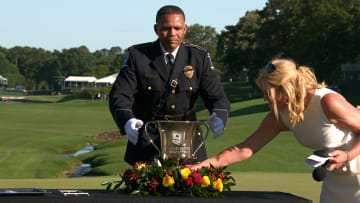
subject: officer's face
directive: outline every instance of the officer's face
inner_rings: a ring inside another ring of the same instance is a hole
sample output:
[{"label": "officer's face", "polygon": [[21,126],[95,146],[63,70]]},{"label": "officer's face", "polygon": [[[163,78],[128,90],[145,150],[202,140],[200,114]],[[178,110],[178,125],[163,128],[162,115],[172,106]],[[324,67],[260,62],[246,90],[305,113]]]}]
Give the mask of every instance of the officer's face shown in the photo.
[{"label": "officer's face", "polygon": [[164,15],[154,26],[155,31],[158,36],[161,43],[168,52],[171,52],[175,50],[180,44],[183,40],[185,34],[187,30],[187,26],[184,21],[184,17],[180,14],[167,14],[169,15]]}]

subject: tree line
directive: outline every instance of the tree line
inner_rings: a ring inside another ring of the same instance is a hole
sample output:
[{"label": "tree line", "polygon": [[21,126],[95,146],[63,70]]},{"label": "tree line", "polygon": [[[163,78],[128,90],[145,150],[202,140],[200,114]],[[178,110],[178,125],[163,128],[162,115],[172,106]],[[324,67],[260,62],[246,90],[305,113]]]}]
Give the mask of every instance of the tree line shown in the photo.
[{"label": "tree line", "polygon": [[28,89],[48,89],[61,90],[61,81],[68,76],[72,75],[81,76],[94,76],[98,78],[106,76],[112,73],[118,72],[125,58],[125,52],[119,47],[113,47],[110,49],[102,49],[91,53],[86,46],[82,46],[68,49],[50,51],[41,48],[23,47],[16,46],[10,49],[0,48],[0,74],[8,78],[8,87],[14,87],[19,84],[23,85]]},{"label": "tree line", "polygon": [[[228,25],[218,34],[215,28],[198,24],[190,25],[183,41],[202,46],[209,51],[216,69],[222,79],[238,79],[245,70],[251,83],[256,76],[259,70],[264,66],[268,60],[275,58],[292,58],[299,64],[308,66],[313,68],[318,78],[330,84],[341,82],[341,64],[354,63],[360,63],[360,0],[269,0],[262,10],[249,11],[234,25]],[[86,46],[68,49],[49,51],[40,48],[18,47],[7,49],[0,46],[0,74],[8,78],[10,87],[20,84],[24,85],[27,89],[57,89],[62,79],[70,75],[103,77],[119,71],[125,59],[126,51],[119,47],[115,47],[90,52]]]},{"label": "tree line", "polygon": [[341,64],[354,63],[360,63],[360,0],[269,0],[261,11],[248,11],[245,16],[241,17],[236,25],[226,26],[224,30],[218,35],[216,58],[222,63],[222,67],[226,75],[237,75],[244,67],[249,71],[250,79],[255,78],[258,72],[258,69],[264,66],[268,60],[275,58],[291,58],[301,65],[306,65],[313,68],[319,80],[332,84],[341,83]]}]

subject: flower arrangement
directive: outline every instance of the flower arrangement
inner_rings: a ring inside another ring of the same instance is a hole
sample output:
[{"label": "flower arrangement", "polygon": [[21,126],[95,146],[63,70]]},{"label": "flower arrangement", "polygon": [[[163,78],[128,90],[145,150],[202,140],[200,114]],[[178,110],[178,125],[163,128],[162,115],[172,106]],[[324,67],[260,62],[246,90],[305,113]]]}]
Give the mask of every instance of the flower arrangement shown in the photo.
[{"label": "flower arrangement", "polygon": [[235,181],[229,172],[224,171],[225,168],[203,167],[195,171],[191,171],[188,167],[175,167],[171,160],[160,161],[159,159],[155,159],[154,162],[145,161],[136,163],[132,168],[128,169],[120,176],[122,180],[110,181],[112,182],[107,181],[102,184],[107,186],[106,190],[123,191],[130,194],[139,195],[172,196],[210,197],[223,197],[223,190],[231,190],[231,186],[235,185]]}]

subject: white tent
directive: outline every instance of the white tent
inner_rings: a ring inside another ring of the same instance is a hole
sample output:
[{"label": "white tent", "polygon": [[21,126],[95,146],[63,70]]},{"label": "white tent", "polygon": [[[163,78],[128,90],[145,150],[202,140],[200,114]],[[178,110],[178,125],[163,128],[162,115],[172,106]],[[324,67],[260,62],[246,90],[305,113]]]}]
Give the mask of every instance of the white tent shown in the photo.
[{"label": "white tent", "polygon": [[93,88],[95,85],[96,77],[90,76],[69,76],[64,80],[64,84],[63,89],[75,89],[82,88],[80,89],[89,88]]},{"label": "white tent", "polygon": [[97,79],[95,77],[89,76],[71,76],[67,77],[64,81],[65,82],[89,82],[87,83],[95,82]]},{"label": "white tent", "polygon": [[114,74],[101,78],[95,81],[95,82],[97,86],[100,85],[105,85],[103,86],[112,85],[114,83],[118,75],[118,73],[114,73]]},{"label": "white tent", "polygon": [[7,78],[4,77],[0,75],[0,86],[7,85],[8,83],[8,82]]}]

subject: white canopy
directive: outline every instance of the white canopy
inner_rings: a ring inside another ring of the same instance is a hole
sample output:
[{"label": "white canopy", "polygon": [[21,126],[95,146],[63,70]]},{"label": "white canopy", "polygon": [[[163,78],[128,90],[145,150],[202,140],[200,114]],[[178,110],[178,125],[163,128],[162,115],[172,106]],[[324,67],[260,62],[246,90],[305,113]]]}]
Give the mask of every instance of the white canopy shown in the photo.
[{"label": "white canopy", "polygon": [[68,77],[63,81],[68,82],[90,82],[88,83],[95,82],[97,79],[95,77],[89,76],[70,76]]},{"label": "white canopy", "polygon": [[7,81],[7,78],[4,77],[0,75],[0,80],[4,80]]},{"label": "white canopy", "polygon": [[7,85],[8,81],[8,79],[0,75],[0,85]]},{"label": "white canopy", "polygon": [[114,74],[101,78],[97,80],[96,79],[96,83],[108,83],[113,84],[115,81],[118,75],[118,73],[114,73]]}]

